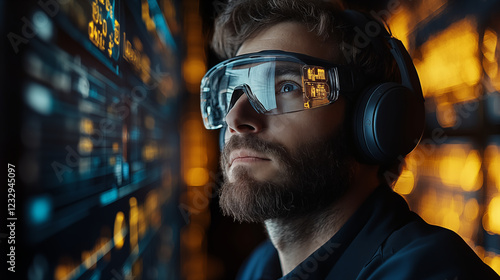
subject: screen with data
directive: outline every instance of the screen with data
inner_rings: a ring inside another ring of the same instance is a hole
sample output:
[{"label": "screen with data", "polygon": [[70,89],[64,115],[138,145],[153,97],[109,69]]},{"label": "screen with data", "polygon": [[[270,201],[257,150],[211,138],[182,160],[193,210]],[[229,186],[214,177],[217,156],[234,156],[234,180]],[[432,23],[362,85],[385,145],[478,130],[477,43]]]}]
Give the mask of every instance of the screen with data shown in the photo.
[{"label": "screen with data", "polygon": [[180,147],[179,124],[181,109],[181,80],[182,42],[180,34],[180,0],[40,0],[36,1],[0,1],[0,30],[2,34],[1,66],[2,156],[3,173],[9,180],[2,187],[1,220],[2,274],[15,271],[16,279],[177,279],[179,271],[179,235],[182,219],[178,209]]}]

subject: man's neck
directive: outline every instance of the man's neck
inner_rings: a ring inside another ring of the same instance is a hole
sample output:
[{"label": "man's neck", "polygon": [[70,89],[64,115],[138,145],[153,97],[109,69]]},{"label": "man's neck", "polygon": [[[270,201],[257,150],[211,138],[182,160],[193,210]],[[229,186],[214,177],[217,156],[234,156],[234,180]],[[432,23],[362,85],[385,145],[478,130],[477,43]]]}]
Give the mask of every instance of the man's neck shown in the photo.
[{"label": "man's neck", "polygon": [[314,215],[306,215],[302,217],[291,220],[279,219],[272,219],[264,221],[269,236],[273,244],[276,248],[278,252],[283,275],[287,274],[330,239],[341,227],[348,218],[338,208],[332,208],[328,210]]},{"label": "man's neck", "polygon": [[321,212],[293,218],[279,219],[270,219],[265,221],[265,225],[270,239],[278,252],[283,275],[287,274],[329,240],[332,236],[336,234],[345,223],[354,213],[379,184],[377,180],[365,180],[369,177],[361,177],[362,179],[355,179],[346,193],[328,208]]}]

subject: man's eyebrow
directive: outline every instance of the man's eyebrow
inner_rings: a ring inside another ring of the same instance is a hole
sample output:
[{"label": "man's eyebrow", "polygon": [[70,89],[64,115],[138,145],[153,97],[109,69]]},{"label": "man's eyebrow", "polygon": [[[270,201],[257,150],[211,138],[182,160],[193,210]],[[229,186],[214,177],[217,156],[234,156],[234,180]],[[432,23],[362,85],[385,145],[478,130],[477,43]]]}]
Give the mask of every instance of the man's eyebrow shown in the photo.
[{"label": "man's eyebrow", "polygon": [[302,75],[300,67],[297,67],[297,65],[285,64],[281,64],[283,65],[276,65],[275,72],[275,76],[283,76],[287,75],[298,76],[300,77]]}]

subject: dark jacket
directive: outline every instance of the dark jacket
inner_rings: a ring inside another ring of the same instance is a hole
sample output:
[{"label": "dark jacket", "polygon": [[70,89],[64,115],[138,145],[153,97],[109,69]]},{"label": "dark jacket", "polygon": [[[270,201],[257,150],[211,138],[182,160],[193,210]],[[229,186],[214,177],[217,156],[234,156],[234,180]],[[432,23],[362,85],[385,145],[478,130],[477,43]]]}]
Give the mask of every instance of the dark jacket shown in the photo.
[{"label": "dark jacket", "polygon": [[500,279],[498,275],[477,256],[474,252],[456,233],[440,227],[429,225],[408,208],[406,201],[387,186],[380,186],[372,194],[346,223],[332,238],[283,278],[277,252],[269,240],[258,247],[247,261],[237,277],[242,280],[257,279],[337,279],[341,280],[358,279],[393,279],[397,280],[410,279],[460,280],[465,279]]}]

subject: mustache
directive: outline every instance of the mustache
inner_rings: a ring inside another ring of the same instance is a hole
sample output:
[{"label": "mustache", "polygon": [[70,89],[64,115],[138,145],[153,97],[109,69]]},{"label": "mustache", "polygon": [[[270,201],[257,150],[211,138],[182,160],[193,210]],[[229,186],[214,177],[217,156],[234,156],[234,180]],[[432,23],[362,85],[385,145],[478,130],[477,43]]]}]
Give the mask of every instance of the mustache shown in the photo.
[{"label": "mustache", "polygon": [[232,151],[243,148],[255,151],[269,156],[274,160],[288,162],[291,158],[289,153],[283,145],[263,140],[255,135],[245,135],[247,136],[233,135],[229,140],[224,147],[221,157],[221,167],[223,168],[227,166],[229,162],[229,158]]}]

